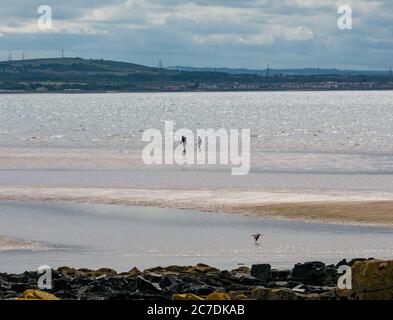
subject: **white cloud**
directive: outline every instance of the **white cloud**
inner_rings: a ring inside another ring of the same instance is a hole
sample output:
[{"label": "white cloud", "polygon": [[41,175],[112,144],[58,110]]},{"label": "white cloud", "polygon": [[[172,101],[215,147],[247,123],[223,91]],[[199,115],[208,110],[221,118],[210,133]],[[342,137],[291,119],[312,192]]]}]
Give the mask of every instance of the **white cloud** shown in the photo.
[{"label": "white cloud", "polygon": [[[136,57],[155,65],[157,60],[168,58],[174,60],[185,56],[192,64],[196,58],[201,59],[198,64],[211,64],[215,57],[220,63],[224,60],[236,66],[244,62],[255,61],[254,54],[260,59],[272,61],[294,61],[290,64],[305,63],[315,64],[334,63],[340,60],[340,65],[360,63],[380,65],[390,63],[393,14],[392,0],[346,0],[344,3],[352,6],[354,18],[354,29],[347,31],[340,31],[337,27],[337,6],[344,4],[342,0],[255,0],[251,1],[239,0],[159,0],[70,0],[66,2],[58,0],[51,0],[53,12],[53,29],[49,31],[38,30],[36,23],[37,16],[36,10],[41,0],[18,0],[21,4],[18,9],[11,5],[14,0],[2,0],[9,2],[0,8],[0,40],[2,48],[33,48],[37,38],[44,39],[46,35],[49,40],[40,44],[40,48],[57,47],[67,38],[70,42],[69,46],[80,56],[103,55],[106,50],[119,59],[132,60]],[[376,48],[379,56],[374,56]]]},{"label": "white cloud", "polygon": [[63,21],[65,22],[54,21],[51,29],[42,30],[38,28],[36,21],[32,20],[21,24],[11,26],[5,25],[0,25],[0,33],[7,34],[30,34],[49,33],[82,34],[87,34],[91,35],[106,34],[109,32],[107,31],[98,29],[93,26],[77,21]]}]

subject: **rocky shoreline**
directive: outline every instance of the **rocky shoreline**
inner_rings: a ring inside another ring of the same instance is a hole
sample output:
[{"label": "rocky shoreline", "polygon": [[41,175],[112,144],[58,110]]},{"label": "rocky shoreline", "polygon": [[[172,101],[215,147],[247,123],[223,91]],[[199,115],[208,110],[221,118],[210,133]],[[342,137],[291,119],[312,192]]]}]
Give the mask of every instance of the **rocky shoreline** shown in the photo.
[{"label": "rocky shoreline", "polygon": [[[272,269],[269,264],[257,264],[250,267],[243,266],[230,271],[217,269],[204,264],[198,264],[194,266],[174,266],[150,268],[143,271],[133,268],[128,272],[118,273],[114,270],[105,268],[96,270],[62,267],[52,271],[52,289],[45,290],[46,294],[38,289],[38,280],[41,275],[36,272],[25,272],[21,274],[12,274],[0,273],[0,299],[42,299],[101,300],[176,300],[186,299],[197,300],[203,299],[218,300],[226,299],[239,300],[247,299],[260,300],[337,300],[360,299],[393,299],[393,261],[386,261],[376,260],[370,259],[354,259],[348,262],[344,260],[335,265],[326,265],[321,262],[314,262],[298,263],[290,270],[282,270]],[[338,278],[343,275],[338,272],[338,268],[343,265],[351,266],[353,290],[341,289],[337,288]]]}]

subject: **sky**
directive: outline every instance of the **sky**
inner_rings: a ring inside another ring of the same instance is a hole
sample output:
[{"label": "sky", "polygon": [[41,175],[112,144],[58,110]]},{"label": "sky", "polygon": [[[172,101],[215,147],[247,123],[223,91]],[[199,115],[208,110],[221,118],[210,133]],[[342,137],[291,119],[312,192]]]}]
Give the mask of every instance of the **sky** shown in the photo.
[{"label": "sky", "polygon": [[[11,53],[13,59],[21,59],[23,51],[26,58],[60,57],[62,47],[67,57],[98,58],[125,61],[157,67],[159,59],[164,66],[221,67],[263,69],[269,64],[271,68],[299,68],[310,67],[372,70],[387,70],[393,63],[393,0],[203,0],[197,1],[161,0],[0,0],[0,60],[7,59]],[[338,29],[337,22],[341,15],[337,10],[340,5],[349,5],[352,10],[352,29]],[[43,27],[37,23],[43,14],[36,12],[41,5],[50,6],[52,14],[52,24],[49,30],[47,22]]]}]

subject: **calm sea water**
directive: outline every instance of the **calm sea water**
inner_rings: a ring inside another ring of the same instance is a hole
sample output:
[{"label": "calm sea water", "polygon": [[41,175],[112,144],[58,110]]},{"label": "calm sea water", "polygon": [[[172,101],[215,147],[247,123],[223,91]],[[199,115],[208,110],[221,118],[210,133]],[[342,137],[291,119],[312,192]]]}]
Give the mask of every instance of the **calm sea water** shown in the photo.
[{"label": "calm sea water", "polygon": [[[222,268],[235,268],[239,264],[270,263],[275,267],[292,267],[296,262],[319,260],[328,263],[335,263],[344,258],[350,259],[356,257],[392,258],[393,252],[393,229],[362,226],[317,224],[291,221],[248,218],[241,216],[204,213],[191,210],[180,210],[140,207],[126,207],[111,205],[99,205],[29,202],[2,202],[0,204],[0,234],[40,242],[42,250],[30,251],[0,251],[0,270],[10,272],[22,272],[26,270],[35,270],[41,265],[49,265],[54,268],[63,265],[94,268],[103,267],[111,267],[124,272],[135,266],[142,268],[175,264],[186,265],[202,262]],[[259,245],[255,245],[250,235],[259,231],[264,234]]]},{"label": "calm sea water", "polygon": [[393,91],[372,92],[350,92],[255,92],[213,93],[138,93],[116,94],[78,94],[74,95],[58,94],[0,95],[0,146],[108,147],[113,148],[139,149],[143,146],[141,140],[142,132],[149,128],[163,129],[163,120],[172,120],[176,122],[176,129],[184,127],[194,130],[198,128],[250,128],[252,133],[252,142],[253,152],[272,151],[339,153],[393,153]]}]

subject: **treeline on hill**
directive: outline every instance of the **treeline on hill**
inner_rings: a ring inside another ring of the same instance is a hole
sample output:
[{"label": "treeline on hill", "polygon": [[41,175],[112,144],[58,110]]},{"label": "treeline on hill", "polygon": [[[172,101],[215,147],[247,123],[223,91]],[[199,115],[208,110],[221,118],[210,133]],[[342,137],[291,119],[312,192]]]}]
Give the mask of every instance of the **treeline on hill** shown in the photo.
[{"label": "treeline on hill", "polygon": [[167,90],[172,91],[214,89],[230,90],[236,88],[240,89],[277,88],[277,83],[297,84],[336,82],[341,83],[364,83],[368,82],[383,83],[391,81],[390,77],[376,76],[322,75],[275,75],[271,77],[254,74],[230,74],[222,72],[182,71],[155,68],[129,63],[100,60],[86,60],[79,58],[64,58],[60,59],[43,59],[0,62],[0,91],[65,91],[69,90],[88,91],[158,91]]}]

